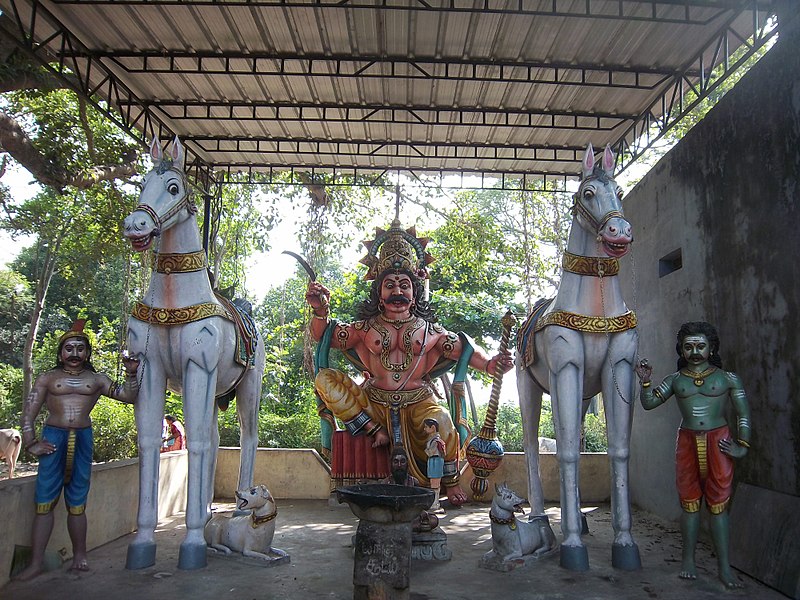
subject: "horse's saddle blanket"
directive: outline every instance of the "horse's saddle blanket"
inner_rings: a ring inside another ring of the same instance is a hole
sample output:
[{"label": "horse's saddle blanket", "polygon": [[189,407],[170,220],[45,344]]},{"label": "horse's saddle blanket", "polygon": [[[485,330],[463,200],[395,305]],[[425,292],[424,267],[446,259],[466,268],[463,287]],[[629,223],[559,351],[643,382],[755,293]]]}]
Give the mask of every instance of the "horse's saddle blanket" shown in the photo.
[{"label": "horse's saddle blanket", "polygon": [[221,302],[226,308],[230,318],[235,325],[236,335],[236,349],[234,358],[237,363],[245,367],[250,367],[254,366],[255,360],[255,353],[258,342],[258,334],[254,320],[250,314],[241,306],[237,303],[229,300],[223,296],[215,293],[217,300]]}]

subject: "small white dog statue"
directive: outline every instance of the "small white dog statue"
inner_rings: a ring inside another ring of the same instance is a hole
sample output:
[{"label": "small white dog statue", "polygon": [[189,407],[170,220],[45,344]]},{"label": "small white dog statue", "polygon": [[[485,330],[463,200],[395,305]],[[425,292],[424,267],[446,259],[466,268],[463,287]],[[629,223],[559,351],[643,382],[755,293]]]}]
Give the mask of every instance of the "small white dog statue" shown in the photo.
[{"label": "small white dog statue", "polygon": [[518,520],[515,516],[515,512],[524,512],[521,505],[525,501],[503,483],[495,486],[496,493],[493,499],[489,515],[491,520],[492,550],[483,555],[480,563],[482,567],[505,572],[538,559],[554,550],[558,546],[546,515],[533,515],[527,520]]},{"label": "small white dog statue", "polygon": [[15,469],[21,447],[21,435],[19,431],[15,429],[0,429],[0,458],[4,458],[8,465],[9,470],[8,479],[14,478]]},{"label": "small white dog statue", "polygon": [[275,564],[289,561],[289,555],[284,551],[271,547],[275,529],[275,520],[277,516],[277,508],[274,500],[266,486],[260,485],[244,490],[236,491],[237,509],[249,513],[241,516],[230,516],[216,515],[206,524],[204,532],[206,541],[210,548],[226,555],[237,553],[264,561],[268,564]]}]

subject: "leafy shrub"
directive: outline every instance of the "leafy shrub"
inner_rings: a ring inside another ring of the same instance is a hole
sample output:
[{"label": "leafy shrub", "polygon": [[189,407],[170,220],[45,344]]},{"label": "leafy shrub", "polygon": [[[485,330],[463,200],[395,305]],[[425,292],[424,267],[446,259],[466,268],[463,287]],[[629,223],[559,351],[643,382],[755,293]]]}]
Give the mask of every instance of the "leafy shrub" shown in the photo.
[{"label": "leafy shrub", "polygon": [[94,436],[94,462],[106,462],[112,460],[129,458],[137,456],[137,434],[133,407],[102,396],[91,413]]},{"label": "leafy shrub", "polygon": [[22,370],[9,365],[0,363],[0,428],[20,428],[22,402],[22,383],[23,377]]}]

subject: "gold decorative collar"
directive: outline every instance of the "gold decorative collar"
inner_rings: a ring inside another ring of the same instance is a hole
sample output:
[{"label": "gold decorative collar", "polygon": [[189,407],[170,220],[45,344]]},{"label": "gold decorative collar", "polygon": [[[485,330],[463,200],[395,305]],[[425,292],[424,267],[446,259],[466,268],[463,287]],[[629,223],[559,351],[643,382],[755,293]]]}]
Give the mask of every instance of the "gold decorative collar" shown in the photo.
[{"label": "gold decorative collar", "polygon": [[637,324],[637,318],[634,312],[629,310],[621,315],[609,317],[599,316],[588,316],[566,311],[555,311],[544,315],[537,320],[534,331],[538,331],[549,325],[556,325],[568,328],[576,331],[592,333],[617,333],[635,328]]},{"label": "gold decorative collar", "polygon": [[148,323],[167,326],[180,325],[219,315],[230,320],[232,316],[222,305],[212,302],[177,308],[166,308],[150,307],[137,300],[130,315],[139,320]]},{"label": "gold decorative collar", "polygon": [[255,512],[251,513],[251,527],[256,528],[261,525],[270,521],[274,520],[277,516],[277,509],[272,513],[267,515],[261,516],[256,516]]},{"label": "gold decorative collar", "polygon": [[618,259],[605,257],[593,257],[576,255],[566,251],[562,258],[562,267],[564,271],[580,275],[599,277],[613,276],[618,274],[620,268]]},{"label": "gold decorative collar", "polygon": [[512,530],[516,529],[516,519],[513,514],[508,518],[505,519],[497,517],[490,511],[489,515],[491,522],[500,525],[508,525]]},{"label": "gold decorative collar", "polygon": [[161,253],[155,254],[154,261],[154,271],[165,274],[192,272],[203,270],[207,266],[206,255],[204,250],[188,253]]}]

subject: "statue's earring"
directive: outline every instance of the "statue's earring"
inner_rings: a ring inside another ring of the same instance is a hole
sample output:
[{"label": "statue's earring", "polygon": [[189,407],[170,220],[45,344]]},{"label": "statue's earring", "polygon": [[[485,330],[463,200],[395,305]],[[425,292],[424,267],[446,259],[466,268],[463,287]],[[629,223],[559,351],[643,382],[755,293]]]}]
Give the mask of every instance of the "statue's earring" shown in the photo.
[{"label": "statue's earring", "polygon": [[385,307],[383,300],[380,300],[378,304],[378,307],[380,311],[383,311]]}]

